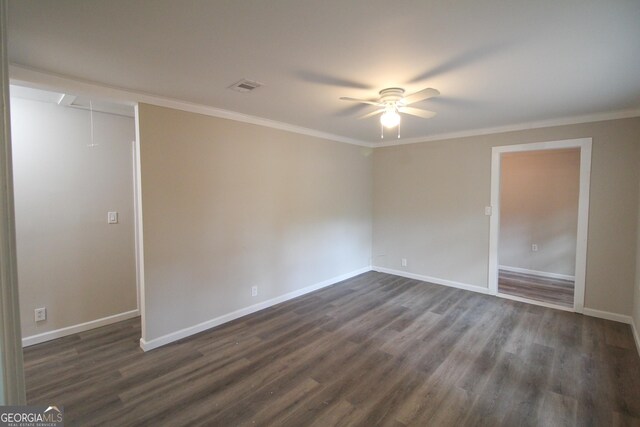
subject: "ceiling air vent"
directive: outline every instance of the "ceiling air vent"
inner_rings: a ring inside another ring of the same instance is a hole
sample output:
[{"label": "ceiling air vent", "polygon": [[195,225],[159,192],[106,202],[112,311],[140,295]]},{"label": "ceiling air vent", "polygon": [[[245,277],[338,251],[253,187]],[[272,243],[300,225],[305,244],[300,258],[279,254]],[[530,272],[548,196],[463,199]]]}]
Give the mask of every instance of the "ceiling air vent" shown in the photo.
[{"label": "ceiling air vent", "polygon": [[231,89],[240,92],[249,92],[261,86],[262,86],[262,84],[258,82],[245,79],[243,79],[239,81],[228,87]]}]

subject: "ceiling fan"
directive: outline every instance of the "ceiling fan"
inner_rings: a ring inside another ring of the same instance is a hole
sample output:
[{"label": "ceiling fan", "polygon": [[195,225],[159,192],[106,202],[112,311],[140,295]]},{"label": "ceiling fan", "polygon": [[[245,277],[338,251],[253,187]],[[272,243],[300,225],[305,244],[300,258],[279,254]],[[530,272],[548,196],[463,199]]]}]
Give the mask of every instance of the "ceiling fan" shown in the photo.
[{"label": "ceiling fan", "polygon": [[[401,120],[400,113],[404,114],[408,114],[427,119],[434,117],[437,113],[430,111],[408,106],[411,104],[431,98],[440,94],[438,90],[431,88],[427,88],[406,96],[404,94],[404,89],[400,88],[387,88],[379,92],[380,96],[378,100],[350,98],[351,97],[341,97],[340,100],[355,102],[373,105],[379,107],[379,109],[359,117],[362,119],[372,117],[381,114],[380,121],[382,127],[391,129],[398,126],[398,139],[400,136],[399,127]],[[384,132],[381,128],[381,137],[384,138]]]}]

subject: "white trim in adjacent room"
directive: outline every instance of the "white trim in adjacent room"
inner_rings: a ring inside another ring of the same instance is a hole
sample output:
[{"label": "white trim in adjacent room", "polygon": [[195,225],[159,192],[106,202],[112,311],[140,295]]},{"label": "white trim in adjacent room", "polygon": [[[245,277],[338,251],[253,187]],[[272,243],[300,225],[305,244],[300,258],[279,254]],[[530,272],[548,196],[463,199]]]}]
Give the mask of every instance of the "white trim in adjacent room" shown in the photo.
[{"label": "white trim in adjacent room", "polygon": [[508,152],[521,152],[573,148],[580,148],[580,173],[577,233],[574,298],[574,311],[582,314],[584,307],[584,301],[586,277],[587,234],[588,230],[589,202],[589,197],[591,162],[592,138],[582,138],[565,140],[492,147],[491,180],[491,204],[492,214],[490,219],[489,262],[488,283],[490,292],[494,295],[498,295],[498,251],[500,216],[500,189],[501,155]]},{"label": "white trim in adjacent room", "polygon": [[383,267],[373,266],[372,270],[379,272],[390,274],[431,283],[455,288],[485,294],[490,294],[489,289],[485,287],[477,285],[468,284],[460,282],[428,276],[412,273],[404,271],[391,269]]},{"label": "white trim in adjacent room", "polygon": [[140,339],[140,346],[144,351],[148,351],[204,331],[250,314],[289,300],[337,283],[367,272],[372,268],[368,266],[327,280],[326,280],[304,288],[296,290],[280,296],[258,303],[206,321],[162,336],[151,340]]},{"label": "white trim in adjacent room", "polygon": [[113,315],[87,322],[58,329],[23,338],[22,343],[23,347],[26,347],[55,339],[101,327],[133,318],[139,316],[139,310],[132,310],[130,311]]},{"label": "white trim in adjacent room", "polygon": [[547,278],[575,281],[575,276],[556,273],[533,270],[523,268],[500,265],[497,267],[501,270],[517,273],[532,275]]}]

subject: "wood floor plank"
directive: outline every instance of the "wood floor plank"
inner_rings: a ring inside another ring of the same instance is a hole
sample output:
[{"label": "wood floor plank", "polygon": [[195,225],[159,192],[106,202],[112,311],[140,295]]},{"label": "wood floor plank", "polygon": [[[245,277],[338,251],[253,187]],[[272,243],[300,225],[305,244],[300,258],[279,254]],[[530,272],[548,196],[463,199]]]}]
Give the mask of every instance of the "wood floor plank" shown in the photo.
[{"label": "wood floor plank", "polygon": [[568,307],[573,307],[575,281],[569,280],[552,278],[531,274],[510,272],[512,271],[499,270],[498,285],[499,292],[528,299],[546,302]]},{"label": "wood floor plank", "polygon": [[637,425],[640,415],[640,360],[628,325],[369,271],[346,281],[297,298],[146,353],[139,349],[140,320],[130,320],[24,349],[28,403],[64,406],[68,425],[335,426],[410,426],[521,425],[564,426]]},{"label": "wood floor plank", "polygon": [[539,409],[537,420],[538,420],[541,426],[546,426],[550,427],[559,426],[569,426],[576,425],[576,414],[577,404],[575,399],[564,395],[554,393],[550,391],[546,391]]}]

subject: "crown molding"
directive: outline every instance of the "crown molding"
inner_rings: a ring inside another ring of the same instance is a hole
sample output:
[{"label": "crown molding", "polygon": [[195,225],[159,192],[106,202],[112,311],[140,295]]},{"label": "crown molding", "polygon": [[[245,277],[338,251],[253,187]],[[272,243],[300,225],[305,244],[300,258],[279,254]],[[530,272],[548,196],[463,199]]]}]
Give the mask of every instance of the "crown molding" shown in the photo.
[{"label": "crown molding", "polygon": [[588,115],[575,116],[563,118],[501,126],[468,130],[464,131],[437,134],[426,137],[418,137],[402,139],[393,142],[373,143],[374,147],[378,148],[401,145],[410,144],[441,141],[450,139],[470,137],[525,130],[586,123],[628,118],[640,117],[640,109],[630,109],[610,112],[605,112]]},{"label": "crown molding", "polygon": [[140,102],[158,106],[172,108],[185,111],[267,127],[338,142],[373,148],[376,144],[355,139],[268,119],[195,103],[130,90],[43,71],[15,64],[10,64],[9,69],[10,83],[38,89],[49,90],[87,96],[99,97],[105,100],[132,106]]},{"label": "crown molding", "polygon": [[370,142],[298,126],[282,122],[200,104],[130,90],[35,69],[16,64],[9,64],[10,83],[39,89],[68,92],[74,95],[95,96],[105,100],[133,106],[139,102],[252,124],[333,141],[372,148],[376,148],[445,140],[533,129],[628,118],[640,117],[640,109],[632,109],[561,118],[542,121],[527,122],[511,125],[473,129],[462,131],[436,134],[422,137],[404,138],[387,142]]}]

